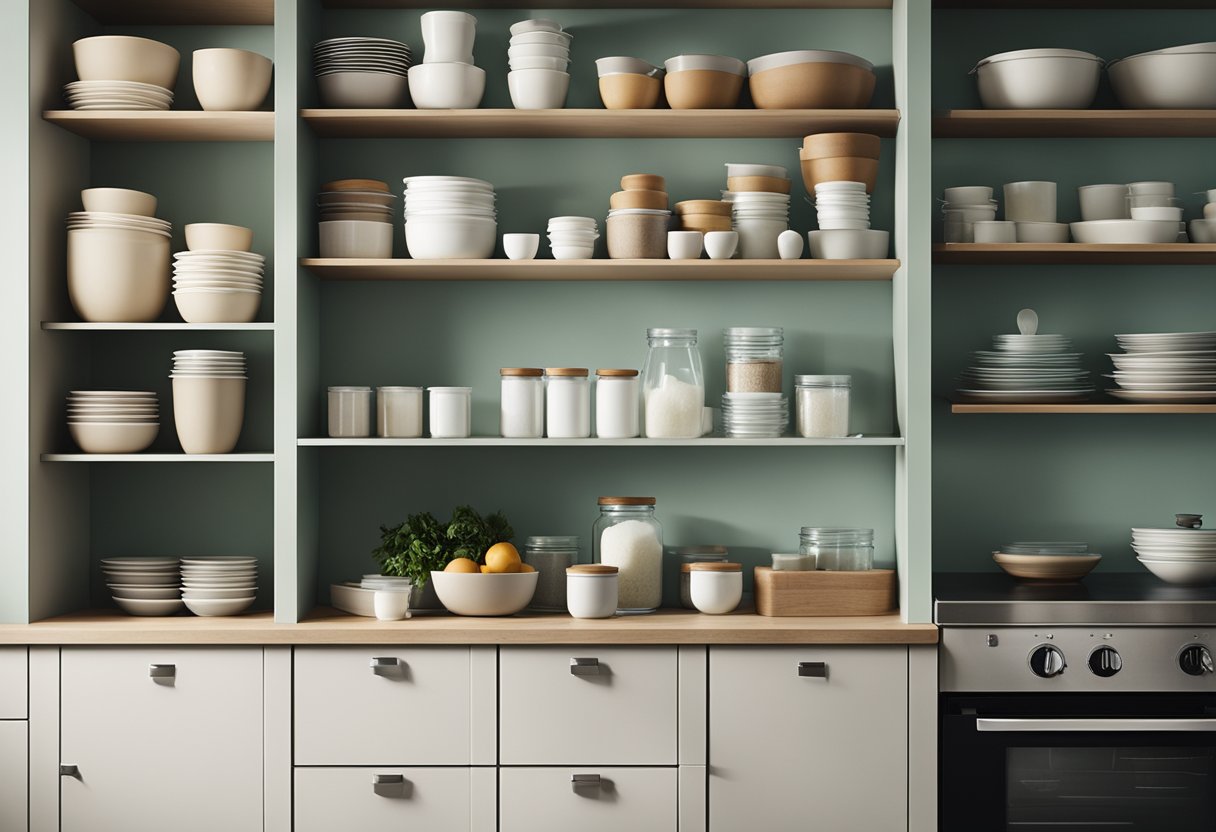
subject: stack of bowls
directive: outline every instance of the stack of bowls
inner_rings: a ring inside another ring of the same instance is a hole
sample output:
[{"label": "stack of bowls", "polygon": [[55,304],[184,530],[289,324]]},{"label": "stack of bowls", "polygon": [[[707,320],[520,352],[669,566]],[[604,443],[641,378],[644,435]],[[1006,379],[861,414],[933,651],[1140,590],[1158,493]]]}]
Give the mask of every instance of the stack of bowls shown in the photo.
[{"label": "stack of bowls", "polygon": [[986,186],[959,186],[944,189],[942,211],[944,223],[944,243],[975,243],[975,223],[995,221],[998,208],[997,202],[993,198],[993,188]]},{"label": "stack of bowls", "polygon": [[319,220],[319,248],[321,258],[362,258],[385,259],[392,257],[392,233],[393,203],[396,198],[390,191],[388,184],[379,180],[345,179],[324,184],[318,196]]},{"label": "stack of bowls", "polygon": [[725,435],[729,438],[778,438],[784,435],[789,423],[789,411],[788,400],[783,393],[727,393],[722,396],[722,409]]},{"label": "stack of bowls", "polygon": [[869,205],[871,201],[863,182],[821,182],[815,186],[815,201],[819,230],[807,232],[812,258],[823,259],[880,259],[887,255],[890,232],[870,229]]},{"label": "stack of bowls", "polygon": [[873,64],[861,57],[845,52],[825,50],[797,50],[766,55],[748,61],[749,87],[755,107],[763,109],[865,108],[869,106],[876,84]]},{"label": "stack of bowls", "polygon": [[408,44],[388,39],[364,37],[347,37],[320,41],[313,48],[313,58],[320,99],[323,106],[335,108],[394,108],[403,106],[408,85],[407,74],[412,60]]},{"label": "stack of bowls", "polygon": [[495,193],[491,183],[478,179],[454,176],[417,176],[404,178],[405,189],[403,195],[406,245],[413,259],[484,259],[492,256],[497,236]]},{"label": "stack of bowls", "polygon": [[96,188],[81,192],[85,210],[68,216],[67,273],[69,296],[74,309],[85,322],[149,322],[159,317],[168,298],[171,223],[154,217],[157,201],[154,196],[142,192],[113,188]]},{"label": "stack of bowls", "polygon": [[1216,582],[1216,530],[1204,530],[1197,527],[1201,524],[1201,515],[1176,515],[1179,528],[1154,529],[1132,528],[1132,548],[1136,552],[1138,561],[1159,578],[1169,583],[1192,586],[1204,585]]},{"label": "stack of bowls", "polygon": [[[1181,217],[1183,213],[1172,182],[1160,181],[1133,182],[1126,186],[1126,199],[1125,218],[1092,220],[1071,223],[1070,228],[1073,239],[1079,243],[1114,244],[1163,244],[1187,241],[1186,224]],[[1107,194],[1107,202],[1113,203],[1116,193]]]},{"label": "stack of bowls", "polygon": [[185,234],[188,251],[174,253],[174,300],[183,320],[189,323],[245,323],[253,321],[260,306],[265,260],[264,256],[248,251],[252,244],[252,230],[240,226],[207,223],[185,225]]},{"label": "stack of bowls", "polygon": [[269,92],[272,76],[273,63],[270,59],[256,52],[233,48],[196,49],[193,54],[192,68],[194,88],[201,107],[207,111],[251,111],[259,108]]},{"label": "stack of bowls", "polygon": [[127,454],[140,452],[150,447],[159,433],[159,411],[157,393],[148,391],[87,391],[75,390],[67,398],[67,420],[70,435],[84,453]]},{"label": "stack of bowls", "polygon": [[564,31],[558,22],[545,19],[532,19],[519,22],[511,26],[511,37],[508,52],[509,59],[508,88],[515,109],[559,109],[565,106],[570,80],[568,69],[572,36]]},{"label": "stack of bowls", "polygon": [[1114,93],[1124,107],[1134,109],[1216,109],[1216,42],[1204,42],[1161,49],[1111,61],[1107,68]]},{"label": "stack of bowls", "polygon": [[1192,220],[1189,225],[1189,240],[1194,243],[1211,244],[1216,243],[1216,189],[1208,189],[1206,193],[1206,203],[1203,209],[1204,217]]},{"label": "stack of bowls", "polygon": [[876,186],[882,140],[876,135],[860,133],[820,133],[805,136],[799,155],[804,184],[808,192],[813,192],[819,183],[830,181],[847,181],[864,182],[866,193],[873,193]]},{"label": "stack of bowls", "polygon": [[1048,48],[1034,48],[1001,53],[984,58],[971,71],[977,78],[979,96],[983,106],[990,109],[1085,109],[1092,104],[1098,89],[1103,61],[1096,55],[1076,50]]},{"label": "stack of bowls", "polygon": [[675,204],[674,209],[680,230],[698,231],[705,235],[714,232],[728,232],[733,230],[731,217],[732,203],[724,200],[695,199],[682,201]]},{"label": "stack of bowls", "polygon": [[570,216],[550,218],[547,229],[550,247],[555,259],[561,260],[574,259],[589,259],[593,258],[595,241],[599,238],[598,226],[595,219],[586,217]]},{"label": "stack of bowls", "polygon": [[727,56],[694,54],[676,56],[665,61],[664,88],[669,106],[673,109],[718,109],[733,108],[737,106],[747,72],[747,68],[743,61]]},{"label": "stack of bowls", "polygon": [[171,107],[180,60],[179,52],[169,45],[145,38],[126,36],[99,36],[81,39],[73,43],[73,55],[79,81],[66,85],[67,100],[74,109],[89,110],[167,110]]},{"label": "stack of bowls", "polygon": [[614,56],[596,59],[600,97],[606,109],[648,109],[657,107],[661,97],[665,70],[640,59],[629,57]]},{"label": "stack of bowls", "polygon": [[166,557],[115,557],[101,559],[101,569],[114,601],[123,611],[131,615],[154,616],[168,616],[179,612],[183,606],[180,587],[181,575],[178,559]]},{"label": "stack of bowls", "polygon": [[185,557],[181,558],[182,599],[189,610],[198,616],[226,616],[237,615],[248,609],[256,600],[258,565],[255,557],[223,556],[207,557]]},{"label": "stack of bowls", "polygon": [[1003,334],[994,336],[994,351],[975,351],[974,365],[963,372],[959,392],[967,400],[991,403],[1056,403],[1086,400],[1093,391],[1088,372],[1081,368],[1081,354],[1073,352],[1070,340],[1063,335],[1037,334],[1037,317],[1032,310],[1022,310],[1018,315],[1021,334]]},{"label": "stack of bowls", "polygon": [[1004,184],[1003,190],[1005,220],[1015,223],[1015,238],[1017,243],[1029,243],[1044,244],[1069,242],[1070,229],[1068,224],[1057,222],[1057,183],[1048,181],[1023,181]]},{"label": "stack of bowls", "polygon": [[172,373],[173,407],[177,437],[186,454],[227,454],[235,448],[243,426],[247,377],[245,355],[241,352],[209,350],[174,351]]},{"label": "stack of bowls", "polygon": [[1115,367],[1112,377],[1119,387],[1106,390],[1114,398],[1141,403],[1199,403],[1216,401],[1216,332],[1147,333],[1115,335],[1118,343],[1125,353],[1109,355]]},{"label": "stack of bowls", "polygon": [[479,106],[485,87],[485,71],[472,63],[477,19],[463,11],[432,11],[421,15],[421,26],[425,49],[423,64],[411,67],[408,72],[409,90],[415,106],[420,109],[470,109]]},{"label": "stack of bowls", "polygon": [[1129,190],[1127,184],[1096,184],[1077,187],[1081,219],[1083,221],[1117,220],[1130,219]]},{"label": "stack of bowls", "polygon": [[[777,237],[789,228],[789,213],[790,197],[788,191],[771,190],[723,191],[723,200],[731,204],[732,228],[739,234],[739,256],[744,259],[777,259],[779,255]],[[744,172],[760,170],[767,179],[788,179],[785,169],[778,166],[752,165],[726,163],[728,181],[754,180],[754,176],[744,175]]]},{"label": "stack of bowls", "polygon": [[663,176],[651,174],[629,174],[621,178],[621,190],[610,196],[610,209],[606,223],[606,231],[608,255],[613,259],[662,259],[666,254],[666,241],[671,212],[668,208],[668,197]]}]

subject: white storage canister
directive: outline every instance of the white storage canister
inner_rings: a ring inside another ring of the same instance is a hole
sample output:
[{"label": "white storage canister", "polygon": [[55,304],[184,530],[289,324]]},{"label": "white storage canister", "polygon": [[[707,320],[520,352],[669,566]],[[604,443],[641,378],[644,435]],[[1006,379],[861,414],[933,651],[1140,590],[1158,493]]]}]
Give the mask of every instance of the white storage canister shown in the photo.
[{"label": "white storage canister", "polygon": [[380,437],[390,437],[413,438],[421,437],[423,432],[423,391],[421,387],[394,386],[390,387],[377,387],[377,432]]},{"label": "white storage canister", "polygon": [[328,387],[328,431],[331,438],[356,438],[369,437],[371,433],[372,389],[368,387]]},{"label": "white storage canister", "polygon": [[598,369],[596,387],[596,433],[598,437],[610,439],[632,438],[640,435],[640,376],[638,370],[626,369]]},{"label": "white storage canister", "polygon": [[471,399],[472,387],[430,387],[430,433],[433,438],[467,438],[471,431]]},{"label": "white storage canister", "polygon": [[586,368],[547,368],[546,412],[547,436],[551,438],[588,438],[590,434],[590,396],[589,373]]},{"label": "white storage canister", "polygon": [[616,613],[618,602],[619,571],[617,567],[600,564],[583,564],[568,567],[566,571],[567,577],[567,607],[570,615],[576,618],[610,618]]},{"label": "white storage canister", "polygon": [[738,607],[742,597],[742,564],[730,562],[703,562],[687,564],[690,571],[690,592],[693,606],[702,613],[719,615],[730,613]]},{"label": "white storage canister", "polygon": [[544,434],[544,371],[538,368],[501,368],[500,435],[507,438],[541,438]]}]

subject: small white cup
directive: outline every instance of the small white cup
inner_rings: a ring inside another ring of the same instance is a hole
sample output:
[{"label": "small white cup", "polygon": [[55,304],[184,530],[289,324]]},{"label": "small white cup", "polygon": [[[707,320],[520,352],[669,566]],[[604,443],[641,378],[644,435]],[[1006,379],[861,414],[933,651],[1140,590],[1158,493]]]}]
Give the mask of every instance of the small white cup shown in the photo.
[{"label": "small white cup", "polygon": [[703,247],[703,233],[698,231],[668,231],[668,257],[673,260],[698,259],[701,255]]},{"label": "small white cup", "polygon": [[373,598],[374,610],[377,620],[384,621],[398,621],[406,618],[409,610],[409,604],[410,592],[399,590],[375,590]]},{"label": "small white cup", "polygon": [[533,233],[504,233],[502,237],[503,249],[509,259],[514,260],[534,260],[539,250],[540,235]]},{"label": "small white cup", "polygon": [[710,259],[723,260],[732,258],[737,250],[739,237],[737,231],[711,231],[704,234],[704,247]]},{"label": "small white cup", "polygon": [[1000,244],[1016,242],[1016,223],[1009,221],[978,221],[973,224],[973,237],[975,243],[996,243]]},{"label": "small white cup", "polygon": [[783,260],[796,260],[801,258],[804,247],[804,241],[802,236],[799,232],[792,230],[786,230],[779,235],[777,240],[779,256]]}]

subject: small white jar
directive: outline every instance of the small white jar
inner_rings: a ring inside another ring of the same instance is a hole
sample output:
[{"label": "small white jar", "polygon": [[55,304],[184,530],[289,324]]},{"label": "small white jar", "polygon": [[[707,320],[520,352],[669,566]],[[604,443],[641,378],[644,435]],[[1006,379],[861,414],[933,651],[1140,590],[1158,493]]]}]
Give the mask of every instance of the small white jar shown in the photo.
[{"label": "small white jar", "polygon": [[471,431],[471,399],[472,387],[429,387],[428,391],[430,395],[430,433],[433,438],[467,438]]},{"label": "small white jar", "polygon": [[390,590],[376,590],[373,595],[373,602],[375,617],[381,621],[398,621],[407,617],[409,609],[410,590],[388,589]]},{"label": "small white jar", "polygon": [[795,380],[796,402],[796,419],[799,435],[808,438],[840,438],[848,436],[852,377],[848,375],[796,375]]},{"label": "small white jar", "polygon": [[590,388],[587,368],[548,368],[546,372],[547,383],[546,398],[546,435],[551,438],[588,438],[590,434]]},{"label": "small white jar", "polygon": [[690,575],[690,592],[693,606],[702,613],[716,615],[726,614],[734,611],[738,606],[742,598],[742,565],[738,563],[724,562],[688,563]]},{"label": "small white jar", "polygon": [[423,434],[423,391],[421,387],[392,386],[394,387],[376,387],[377,434],[381,437],[419,438]]},{"label": "small white jar", "polygon": [[571,617],[588,619],[609,618],[616,614],[618,603],[619,571],[617,567],[601,564],[584,564],[571,566],[566,569],[567,579],[567,607]]},{"label": "small white jar", "polygon": [[356,438],[369,437],[371,433],[372,389],[368,387],[329,387],[328,392],[328,435],[333,438]]},{"label": "small white jar", "polygon": [[502,368],[500,372],[501,380],[500,407],[500,435],[506,438],[541,438],[544,434],[544,371],[538,368]]},{"label": "small white jar", "polygon": [[617,439],[638,437],[640,432],[640,379],[638,370],[628,369],[598,369],[597,373],[596,390],[596,433],[599,438]]}]

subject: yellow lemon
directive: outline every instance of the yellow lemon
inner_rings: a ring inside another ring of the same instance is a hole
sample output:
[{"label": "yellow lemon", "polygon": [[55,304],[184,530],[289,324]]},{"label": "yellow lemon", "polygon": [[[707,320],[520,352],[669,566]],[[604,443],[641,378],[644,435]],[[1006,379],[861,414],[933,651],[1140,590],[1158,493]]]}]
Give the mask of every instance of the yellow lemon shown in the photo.
[{"label": "yellow lemon", "polygon": [[520,571],[521,559],[518,551],[511,543],[501,542],[491,546],[485,555],[485,562],[489,572],[496,573],[515,573]]},{"label": "yellow lemon", "polygon": [[484,564],[479,567],[481,573],[486,574],[492,573],[489,566]]},{"label": "yellow lemon", "polygon": [[533,566],[526,564],[521,564],[518,570],[522,573],[527,573],[536,572]]},{"label": "yellow lemon", "polygon": [[444,572],[453,573],[479,573],[479,565],[474,561],[468,558],[458,557],[449,562],[445,567]]}]

